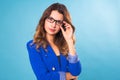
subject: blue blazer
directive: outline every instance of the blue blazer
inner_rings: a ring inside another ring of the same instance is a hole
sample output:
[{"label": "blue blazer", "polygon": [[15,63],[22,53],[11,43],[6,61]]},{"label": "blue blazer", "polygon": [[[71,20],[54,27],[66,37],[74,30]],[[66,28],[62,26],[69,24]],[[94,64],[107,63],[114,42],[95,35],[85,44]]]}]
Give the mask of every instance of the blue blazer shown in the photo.
[{"label": "blue blazer", "polygon": [[70,63],[64,55],[60,54],[60,65],[58,59],[50,45],[47,46],[46,50],[42,47],[41,47],[37,50],[35,49],[36,45],[35,44],[31,45],[32,41],[33,42],[32,40],[27,43],[27,47],[29,55],[31,65],[34,72],[37,78],[37,80],[60,80],[60,76],[59,71],[66,72],[70,72],[72,75],[77,76],[79,75],[81,71],[81,67],[79,59],[76,63]]}]

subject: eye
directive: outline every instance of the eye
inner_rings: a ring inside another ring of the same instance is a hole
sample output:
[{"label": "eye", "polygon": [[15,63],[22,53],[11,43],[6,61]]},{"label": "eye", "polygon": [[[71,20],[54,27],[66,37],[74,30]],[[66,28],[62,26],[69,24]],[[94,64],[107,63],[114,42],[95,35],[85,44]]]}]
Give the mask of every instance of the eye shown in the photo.
[{"label": "eye", "polygon": [[62,24],[63,22],[60,20],[57,21],[58,24]]},{"label": "eye", "polygon": [[52,22],[54,22],[54,19],[52,17],[48,17],[48,19]]}]

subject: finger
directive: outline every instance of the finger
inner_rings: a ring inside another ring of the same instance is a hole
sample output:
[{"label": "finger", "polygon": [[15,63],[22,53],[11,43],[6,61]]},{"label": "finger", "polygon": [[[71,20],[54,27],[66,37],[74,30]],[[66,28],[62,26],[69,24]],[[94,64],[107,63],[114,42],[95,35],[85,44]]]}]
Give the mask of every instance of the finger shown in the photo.
[{"label": "finger", "polygon": [[69,24],[65,21],[63,21],[63,24]]},{"label": "finger", "polygon": [[63,23],[66,27],[70,27],[71,25],[65,21],[63,21]]},{"label": "finger", "polygon": [[72,26],[68,23],[64,21],[63,22],[63,23],[66,29],[72,29]]},{"label": "finger", "polygon": [[75,78],[76,80],[77,76],[72,76],[73,80]]},{"label": "finger", "polygon": [[65,32],[62,26],[60,26],[60,28],[63,34]]},{"label": "finger", "polygon": [[69,26],[67,22],[63,21],[64,26],[68,27]]}]

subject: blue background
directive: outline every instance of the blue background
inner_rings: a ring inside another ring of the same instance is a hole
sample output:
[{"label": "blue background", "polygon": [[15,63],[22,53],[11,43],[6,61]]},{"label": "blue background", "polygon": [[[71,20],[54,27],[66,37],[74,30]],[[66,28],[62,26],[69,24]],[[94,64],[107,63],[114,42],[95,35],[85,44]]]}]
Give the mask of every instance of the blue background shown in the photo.
[{"label": "blue background", "polygon": [[57,0],[59,1],[53,0],[45,0],[47,1],[41,0],[0,0],[0,80],[36,80],[36,78],[32,70],[29,60],[28,54],[26,48],[26,42],[33,38],[32,37],[35,31],[35,29],[42,14],[45,9],[50,5],[55,2],[59,2],[65,4],[67,7],[71,15],[73,24],[75,25],[76,29],[75,36],[76,34],[76,49],[78,53],[82,66],[82,72],[79,77],[79,80],[120,80],[120,27],[120,0]]}]

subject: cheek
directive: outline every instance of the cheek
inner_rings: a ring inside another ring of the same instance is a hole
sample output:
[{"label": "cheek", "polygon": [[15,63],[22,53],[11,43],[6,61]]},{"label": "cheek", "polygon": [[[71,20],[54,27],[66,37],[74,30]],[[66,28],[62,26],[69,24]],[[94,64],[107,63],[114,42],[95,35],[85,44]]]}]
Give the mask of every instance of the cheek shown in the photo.
[{"label": "cheek", "polygon": [[60,31],[60,27],[59,27],[56,29],[58,33]]},{"label": "cheek", "polygon": [[49,24],[45,21],[44,28],[46,31],[47,29]]}]

